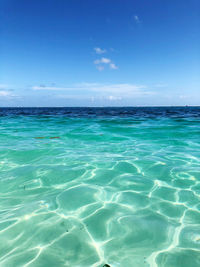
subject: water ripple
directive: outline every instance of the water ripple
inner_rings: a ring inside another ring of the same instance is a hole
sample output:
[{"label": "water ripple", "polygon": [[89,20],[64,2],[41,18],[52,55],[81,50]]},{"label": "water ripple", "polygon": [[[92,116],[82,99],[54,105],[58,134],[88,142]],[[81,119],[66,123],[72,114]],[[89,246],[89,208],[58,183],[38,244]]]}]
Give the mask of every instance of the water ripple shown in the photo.
[{"label": "water ripple", "polygon": [[[167,115],[167,109],[156,110],[153,115],[147,110],[138,111],[134,109],[122,110],[92,110],[90,115],[86,116],[88,110],[77,110],[69,114],[69,110],[57,110],[54,117],[49,109],[34,111],[35,115],[31,117],[30,110],[16,110],[11,115],[9,110],[1,110],[0,127],[0,172],[0,266],[30,266],[34,267],[45,266],[83,266],[103,267],[104,263],[114,267],[170,267],[200,267],[200,169],[199,110],[192,109],[189,115],[177,108]],[[44,115],[38,116],[41,111]]]}]

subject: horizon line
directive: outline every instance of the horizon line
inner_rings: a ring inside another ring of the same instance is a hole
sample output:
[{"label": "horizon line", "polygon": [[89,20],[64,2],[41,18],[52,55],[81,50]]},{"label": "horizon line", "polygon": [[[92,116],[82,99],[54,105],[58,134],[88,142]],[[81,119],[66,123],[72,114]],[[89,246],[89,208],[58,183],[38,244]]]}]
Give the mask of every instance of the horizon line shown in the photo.
[{"label": "horizon line", "polygon": [[162,106],[158,105],[151,106],[149,105],[139,105],[137,106],[8,106],[0,107],[1,108],[140,108],[147,107],[151,108],[158,107],[200,107],[200,105],[160,105]]}]

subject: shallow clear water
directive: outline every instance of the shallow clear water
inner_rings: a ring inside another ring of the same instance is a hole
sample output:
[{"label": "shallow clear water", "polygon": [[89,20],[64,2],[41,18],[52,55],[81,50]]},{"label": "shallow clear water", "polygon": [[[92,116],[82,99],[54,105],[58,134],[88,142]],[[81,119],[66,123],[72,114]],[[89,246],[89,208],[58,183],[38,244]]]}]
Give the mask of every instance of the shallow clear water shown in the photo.
[{"label": "shallow clear water", "polygon": [[100,267],[107,263],[112,267],[155,267],[200,267],[200,108],[127,108],[87,109],[76,108],[72,109],[0,109],[0,267],[30,266],[39,267],[51,266]]}]

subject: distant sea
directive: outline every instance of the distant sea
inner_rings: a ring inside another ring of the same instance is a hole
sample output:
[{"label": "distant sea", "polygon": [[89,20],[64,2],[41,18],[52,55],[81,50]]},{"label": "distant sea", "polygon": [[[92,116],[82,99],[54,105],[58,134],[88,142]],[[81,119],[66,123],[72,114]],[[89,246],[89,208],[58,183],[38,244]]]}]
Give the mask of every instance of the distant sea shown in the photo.
[{"label": "distant sea", "polygon": [[200,267],[200,107],[143,107],[136,108],[0,108],[0,267],[102,267]]}]

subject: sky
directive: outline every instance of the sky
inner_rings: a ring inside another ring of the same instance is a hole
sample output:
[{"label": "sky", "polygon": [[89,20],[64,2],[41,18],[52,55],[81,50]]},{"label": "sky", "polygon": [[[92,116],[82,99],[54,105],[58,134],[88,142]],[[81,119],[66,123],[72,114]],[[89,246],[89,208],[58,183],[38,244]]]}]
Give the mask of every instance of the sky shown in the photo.
[{"label": "sky", "polygon": [[200,0],[73,0],[0,0],[0,106],[17,107],[42,107],[51,106],[56,107],[73,106],[159,106],[200,105]]}]

